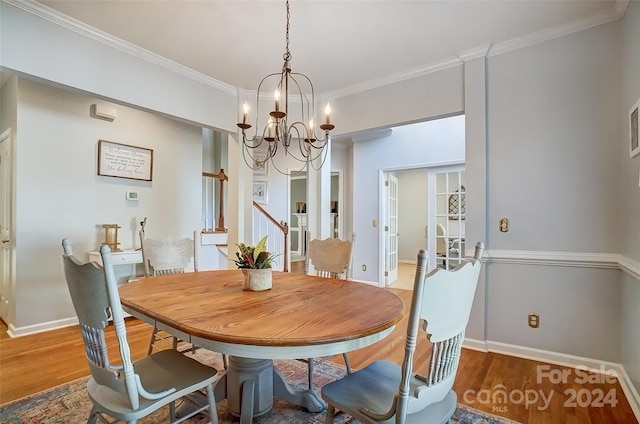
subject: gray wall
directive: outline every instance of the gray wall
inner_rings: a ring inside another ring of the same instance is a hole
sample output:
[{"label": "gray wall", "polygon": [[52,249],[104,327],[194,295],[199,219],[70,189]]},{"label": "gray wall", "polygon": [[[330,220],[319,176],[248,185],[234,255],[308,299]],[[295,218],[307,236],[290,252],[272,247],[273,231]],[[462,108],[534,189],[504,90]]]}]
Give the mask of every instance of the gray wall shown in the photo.
[{"label": "gray wall", "polygon": [[[200,227],[201,215],[201,189],[202,133],[200,128],[115,104],[118,116],[113,123],[89,117],[90,105],[100,100],[23,79],[18,79],[17,124],[14,128],[14,148],[16,164],[16,196],[15,200],[16,280],[14,299],[15,320],[9,324],[13,329],[59,321],[63,323],[75,317],[60,265],[61,241],[65,236],[71,239],[75,252],[81,260],[88,260],[86,252],[97,249],[104,239],[101,223],[115,223],[120,225],[119,237],[122,248],[139,248],[137,233],[141,219],[148,216],[147,233],[149,237],[172,236],[187,236]],[[96,175],[97,145],[100,139],[153,149],[153,182],[145,182]],[[141,200],[132,203],[125,199],[125,190],[136,190]]]},{"label": "gray wall", "polygon": [[[475,190],[486,190],[486,206],[478,209],[474,200],[468,206],[467,235],[470,244],[479,238],[486,242],[488,261],[477,295],[467,337],[486,341],[485,347],[518,346],[532,354],[538,349],[615,362],[625,361],[636,387],[640,387],[638,331],[630,317],[636,317],[639,305],[640,205],[637,158],[628,159],[627,111],[640,94],[637,47],[640,4],[632,1],[624,19],[515,50],[465,62],[464,71],[454,68],[331,102],[349,117],[358,116],[345,124],[350,135],[372,127],[393,126],[390,109],[400,123],[418,119],[422,112],[436,117],[464,111],[467,119],[467,182],[467,202],[476,197]],[[381,147],[374,151],[372,142],[354,144],[354,188],[376,183],[376,173],[384,168],[379,159],[390,153]],[[354,222],[361,241],[371,231],[370,222],[377,208],[377,187],[354,193]],[[369,246],[369,251],[356,251],[355,277],[375,281],[376,277],[359,271],[363,260],[371,261],[381,245],[381,237],[374,235],[359,246]],[[535,331],[526,326],[526,315],[533,311],[541,313],[541,327]],[[512,231],[505,234],[498,232],[498,218],[509,217]],[[434,90],[418,99],[405,88],[409,84],[419,93],[426,87]],[[392,107],[377,108],[380,102]]]},{"label": "gray wall", "polygon": [[622,23],[622,88],[619,103],[621,111],[618,125],[621,129],[620,147],[618,155],[621,172],[620,191],[620,226],[618,247],[623,257],[631,259],[624,264],[629,267],[628,274],[622,276],[622,287],[621,291],[622,303],[620,311],[622,332],[622,363],[636,387],[640,392],[640,332],[637,327],[640,320],[640,268],[632,266],[640,261],[640,155],[629,160],[629,129],[627,113],[640,96],[640,56],[639,52],[640,32],[640,2],[630,2],[626,15]]},{"label": "gray wall", "polygon": [[[490,250],[561,252],[560,266],[520,265],[489,263],[486,268],[487,278],[486,339],[493,341],[548,350],[616,362],[620,362],[620,272],[573,266],[567,255],[576,252],[599,253],[616,252],[619,229],[614,223],[620,203],[618,154],[612,143],[620,134],[618,101],[621,88],[617,76],[620,72],[619,23],[612,23],[490,58],[487,66],[488,84],[488,193],[488,245]],[[529,312],[539,312],[543,325],[534,330],[528,327],[526,317]],[[510,232],[498,232],[499,217],[510,218]]]}]

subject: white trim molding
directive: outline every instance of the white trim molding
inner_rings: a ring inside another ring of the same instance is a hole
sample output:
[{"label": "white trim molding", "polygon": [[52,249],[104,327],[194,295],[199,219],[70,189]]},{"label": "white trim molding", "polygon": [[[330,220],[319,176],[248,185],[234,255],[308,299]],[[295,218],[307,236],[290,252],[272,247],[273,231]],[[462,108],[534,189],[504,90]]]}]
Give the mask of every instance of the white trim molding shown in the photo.
[{"label": "white trim molding", "polygon": [[[622,364],[588,358],[571,355],[521,346],[513,345],[492,341],[486,341],[487,351],[511,356],[523,358],[566,367],[573,368],[581,367],[583,369],[600,373],[613,371],[617,377],[625,396],[628,401],[635,416],[640,422],[640,395],[636,389]],[[462,347],[466,347],[466,340]]]},{"label": "white trim molding", "polygon": [[632,260],[632,259],[624,256],[620,256],[619,265],[620,269],[628,274],[634,278],[640,281],[640,262]]},{"label": "white trim molding", "polygon": [[76,325],[80,324],[76,316],[72,318],[62,319],[61,320],[46,322],[38,324],[26,326],[16,327],[12,324],[10,324],[7,332],[11,338],[30,335]]},{"label": "white trim molding", "polygon": [[70,30],[136,57],[158,66],[216,89],[228,94],[237,95],[237,89],[231,85],[225,83],[154,53],[91,26],[81,21],[77,20],[35,1],[6,0],[2,0],[12,5],[49,21],[55,24]]},{"label": "white trim molding", "polygon": [[485,341],[470,339],[466,338],[463,344],[464,348],[486,352],[490,352],[542,362],[570,368],[576,368],[587,369],[591,371],[600,373],[613,371],[617,377],[618,381],[631,408],[638,421],[640,421],[640,395],[634,385],[622,364],[582,357],[544,350],[492,341]]},{"label": "white trim molding", "polygon": [[640,262],[619,254],[602,253],[538,251],[506,250],[488,250],[484,252],[483,260],[490,263],[501,263],[527,265],[537,265],[590,268],[609,269],[618,269],[628,274],[634,278],[640,281]]},{"label": "white trim molding", "polygon": [[[464,61],[477,57],[489,57],[508,52],[586,29],[622,18],[626,11],[629,0],[616,0],[614,5],[610,9],[587,16],[562,25],[549,28],[507,41],[480,46],[461,52],[454,56],[383,77],[371,80],[320,95],[332,99],[346,96],[396,83],[446,69],[462,65]],[[63,14],[36,1],[2,0],[44,19],[137,57],[232,95],[237,95],[236,88],[230,85],[132,44]]]},{"label": "white trim molding", "polygon": [[619,262],[620,254],[598,253],[566,252],[544,251],[504,250],[486,250],[484,256],[488,262],[531,265],[544,265],[578,267],[605,268],[614,269],[619,268]]}]

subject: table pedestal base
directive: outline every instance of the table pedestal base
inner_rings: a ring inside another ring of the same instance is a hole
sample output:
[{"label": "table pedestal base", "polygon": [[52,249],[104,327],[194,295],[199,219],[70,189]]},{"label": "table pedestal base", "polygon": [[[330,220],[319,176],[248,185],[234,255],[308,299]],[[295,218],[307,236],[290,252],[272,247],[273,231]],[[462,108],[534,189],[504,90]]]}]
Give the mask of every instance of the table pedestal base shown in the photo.
[{"label": "table pedestal base", "polygon": [[278,369],[273,366],[273,361],[266,359],[255,359],[230,356],[227,372],[218,382],[216,386],[216,402],[226,397],[230,413],[235,416],[240,416],[240,424],[251,424],[254,417],[264,415],[272,409],[274,396],[296,405],[304,407],[311,412],[320,412],[324,410],[326,405],[313,390],[296,391],[291,389]]},{"label": "table pedestal base", "polygon": [[249,413],[253,416],[260,416],[265,414],[272,408],[273,402],[273,364],[271,360],[254,359],[229,356],[229,361],[227,375],[227,398],[229,410],[234,416],[242,416]]}]

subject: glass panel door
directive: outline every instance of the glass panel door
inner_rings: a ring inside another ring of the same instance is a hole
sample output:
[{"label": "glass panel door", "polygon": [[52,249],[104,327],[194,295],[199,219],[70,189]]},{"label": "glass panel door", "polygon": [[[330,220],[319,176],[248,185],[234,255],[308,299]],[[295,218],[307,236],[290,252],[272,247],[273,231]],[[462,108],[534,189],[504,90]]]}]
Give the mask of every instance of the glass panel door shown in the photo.
[{"label": "glass panel door", "polygon": [[430,270],[435,267],[447,269],[453,268],[465,258],[465,211],[466,207],[465,184],[465,174],[463,165],[454,167],[436,168],[429,171],[429,192],[433,194],[429,196],[429,224],[427,228],[427,247],[429,254],[429,260]]}]

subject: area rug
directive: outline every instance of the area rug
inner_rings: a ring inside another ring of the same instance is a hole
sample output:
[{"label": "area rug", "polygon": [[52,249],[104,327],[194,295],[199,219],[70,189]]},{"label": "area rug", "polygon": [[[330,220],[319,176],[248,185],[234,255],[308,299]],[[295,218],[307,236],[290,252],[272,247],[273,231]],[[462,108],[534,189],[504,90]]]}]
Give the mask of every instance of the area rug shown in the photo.
[{"label": "area rug", "polygon": [[[0,405],[0,424],[75,424],[86,423],[91,407],[91,403],[86,393],[86,377],[16,401]],[[311,413],[300,407],[275,399],[273,409],[268,413],[253,420],[255,424],[324,424],[324,413]],[[467,407],[463,405],[459,405],[451,421],[456,424],[517,424],[512,421]],[[287,361],[275,360],[275,365],[282,373],[293,387],[302,389],[306,387],[306,364],[298,361]],[[343,376],[345,372],[344,367],[327,362],[315,366],[315,385],[318,390],[325,384]],[[202,349],[193,354],[196,359],[220,369],[222,365],[219,355]],[[224,424],[238,423],[239,419],[228,412],[225,399],[218,403],[219,423]],[[138,422],[142,424],[153,424],[167,422],[168,406]],[[208,422],[208,416],[202,415],[184,422],[190,424],[203,424]],[[348,417],[339,423],[349,422]]]}]

